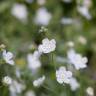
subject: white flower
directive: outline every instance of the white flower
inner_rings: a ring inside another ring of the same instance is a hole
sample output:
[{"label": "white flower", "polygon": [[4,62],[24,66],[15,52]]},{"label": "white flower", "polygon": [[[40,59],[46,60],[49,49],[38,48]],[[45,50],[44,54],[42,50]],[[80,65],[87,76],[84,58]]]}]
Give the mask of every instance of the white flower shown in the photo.
[{"label": "white flower", "polygon": [[43,84],[44,80],[45,80],[45,76],[43,76],[39,78],[38,79],[33,81],[33,85],[34,87],[38,87]]},{"label": "white flower", "polygon": [[17,19],[22,20],[26,20],[27,18],[28,13],[27,12],[26,6],[22,4],[14,4],[11,11],[12,15],[16,17]]},{"label": "white flower", "polygon": [[7,85],[9,85],[13,82],[12,81],[11,77],[7,76],[5,76],[2,80],[3,83]]},{"label": "white flower", "polygon": [[42,40],[42,44],[41,45],[40,44],[38,48],[39,52],[45,53],[49,53],[55,50],[56,46],[56,41],[54,39],[50,40],[47,39],[49,38],[46,38]]},{"label": "white flower", "polygon": [[78,6],[77,8],[78,12],[89,20],[92,18],[92,17],[89,12],[88,8],[85,6]]},{"label": "white flower", "polygon": [[3,50],[3,58],[6,62],[7,63],[11,65],[14,65],[13,56],[14,55],[10,52],[6,52],[6,50]]},{"label": "white flower", "polygon": [[12,84],[9,86],[10,93],[12,94],[15,93],[13,94],[17,93],[21,93],[25,88],[25,85],[17,82],[18,81],[13,80]]},{"label": "white flower", "polygon": [[41,54],[37,51],[36,51],[32,54],[28,54],[27,58],[28,62],[28,65],[29,69],[35,70],[41,67],[41,63],[39,59],[40,55]]},{"label": "white flower", "polygon": [[57,82],[61,84],[65,83],[68,84],[70,83],[70,79],[72,78],[72,72],[71,71],[67,71],[65,67],[60,67],[59,70],[56,71],[56,74]]},{"label": "white flower", "polygon": [[82,69],[87,67],[86,62],[87,64],[88,60],[86,57],[82,57],[81,54],[76,53],[75,51],[71,49],[72,50],[69,50],[67,54],[68,56],[69,62],[74,65],[77,70]]},{"label": "white flower", "polygon": [[26,92],[25,95],[26,96],[36,96],[34,92],[35,91],[30,90]]},{"label": "white flower", "polygon": [[37,10],[35,21],[36,24],[47,25],[48,25],[51,18],[51,14],[45,9],[47,8],[41,8]]},{"label": "white flower", "polygon": [[74,91],[80,87],[80,85],[75,78],[71,78],[70,81],[70,86],[72,91]]},{"label": "white flower", "polygon": [[94,89],[91,87],[89,87],[86,89],[86,93],[90,96],[94,96]]}]

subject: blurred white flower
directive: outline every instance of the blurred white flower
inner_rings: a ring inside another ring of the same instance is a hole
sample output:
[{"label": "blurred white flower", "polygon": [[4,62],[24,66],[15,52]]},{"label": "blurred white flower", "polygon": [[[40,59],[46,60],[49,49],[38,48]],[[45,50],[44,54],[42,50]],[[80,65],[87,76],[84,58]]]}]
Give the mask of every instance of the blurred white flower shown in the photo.
[{"label": "blurred white flower", "polygon": [[71,24],[75,23],[75,20],[71,18],[62,17],[64,18],[61,19],[61,23],[64,24],[68,25]]},{"label": "blurred white flower", "polygon": [[90,20],[92,17],[89,12],[88,8],[85,6],[78,6],[77,8],[78,12],[86,18],[86,19]]},{"label": "blurred white flower", "polygon": [[82,69],[87,67],[86,62],[87,64],[88,60],[87,57],[82,57],[81,54],[76,53],[75,51],[71,49],[72,50],[69,50],[67,54],[68,56],[69,62],[74,65],[77,70]]},{"label": "blurred white flower", "polygon": [[11,65],[14,65],[13,56],[14,55],[10,52],[6,52],[6,50],[3,50],[3,58],[6,62],[7,63]]},{"label": "blurred white flower", "polygon": [[69,84],[70,82],[71,77],[72,79],[72,72],[71,71],[67,71],[65,67],[60,67],[59,70],[56,70],[56,74],[57,82],[61,84],[65,84],[63,83]]},{"label": "blurred white flower", "polygon": [[25,95],[26,96],[36,96],[34,91],[30,90],[26,92]]},{"label": "blurred white flower", "polygon": [[24,20],[26,21],[28,13],[27,14],[27,9],[25,5],[21,4],[14,4],[11,11],[11,14],[17,18],[17,19],[25,21]]},{"label": "blurred white flower", "polygon": [[28,54],[27,58],[28,64],[29,69],[34,70],[35,70],[41,67],[41,63],[39,59],[40,55],[41,54],[37,51],[36,51],[32,54]]},{"label": "blurred white flower", "polygon": [[78,40],[81,44],[85,45],[87,42],[86,38],[82,36],[80,36],[79,35]]},{"label": "blurred white flower", "polygon": [[40,5],[44,5],[46,1],[47,0],[37,0],[37,3]]},{"label": "blurred white flower", "polygon": [[70,85],[69,83],[70,86],[72,91],[76,91],[80,86],[80,85],[75,78],[71,78],[70,81]]},{"label": "blurred white flower", "polygon": [[10,85],[12,82],[12,78],[8,76],[5,76],[2,80],[2,82],[6,85]]},{"label": "blurred white flower", "polygon": [[84,7],[85,5],[88,9],[92,4],[92,0],[85,0],[83,1]]},{"label": "blurred white flower", "polygon": [[38,24],[44,25],[48,25],[50,20],[52,16],[51,15],[46,9],[47,8],[39,8],[37,11],[35,19],[35,23]]},{"label": "blurred white flower", "polygon": [[42,40],[42,44],[40,44],[38,48],[39,52],[44,53],[49,53],[55,50],[56,46],[56,41],[54,39],[50,40],[47,38],[46,38]]},{"label": "blurred white flower", "polygon": [[33,85],[34,87],[38,87],[43,84],[44,80],[45,80],[45,76],[43,76],[39,78],[38,79],[33,81]]},{"label": "blurred white flower", "polygon": [[90,96],[94,96],[94,89],[91,87],[89,87],[86,89],[86,93]]},{"label": "blurred white flower", "polygon": [[25,85],[20,83],[15,80],[14,79],[9,87],[10,93],[13,94],[17,93],[21,93],[26,87]]},{"label": "blurred white flower", "polygon": [[67,46],[72,47],[74,47],[74,42],[72,41],[68,41],[67,44]]}]

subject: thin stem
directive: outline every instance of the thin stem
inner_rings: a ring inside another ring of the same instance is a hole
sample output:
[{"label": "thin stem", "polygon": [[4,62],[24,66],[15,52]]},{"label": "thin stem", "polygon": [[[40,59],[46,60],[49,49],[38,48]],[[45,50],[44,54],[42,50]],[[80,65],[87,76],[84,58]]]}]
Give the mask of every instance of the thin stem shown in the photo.
[{"label": "thin stem", "polygon": [[56,70],[56,66],[54,62],[54,56],[53,52],[51,56],[52,58],[52,63],[54,66],[55,72]]},{"label": "thin stem", "polygon": [[55,94],[56,95],[58,94],[53,90],[52,90],[46,86],[44,85],[42,85],[42,87]]}]

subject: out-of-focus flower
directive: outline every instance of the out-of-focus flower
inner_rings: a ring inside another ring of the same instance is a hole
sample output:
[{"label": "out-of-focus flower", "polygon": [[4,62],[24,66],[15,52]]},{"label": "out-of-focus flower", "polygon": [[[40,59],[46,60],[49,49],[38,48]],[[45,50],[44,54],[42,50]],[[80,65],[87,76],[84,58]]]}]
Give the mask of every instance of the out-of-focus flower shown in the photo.
[{"label": "out-of-focus flower", "polygon": [[89,87],[86,89],[86,93],[90,96],[94,96],[94,89],[91,87]]},{"label": "out-of-focus flower", "polygon": [[88,8],[85,6],[78,6],[77,9],[79,13],[89,20],[92,18],[92,17],[89,12]]},{"label": "out-of-focus flower", "polygon": [[87,42],[86,38],[82,36],[80,36],[79,35],[78,40],[81,44],[85,45]]},{"label": "out-of-focus flower", "polygon": [[76,53],[75,51],[71,49],[72,50],[69,50],[67,54],[68,56],[69,62],[74,65],[77,70],[82,69],[87,67],[86,62],[87,64],[88,60],[87,57],[82,57],[81,54]]},{"label": "out-of-focus flower", "polygon": [[45,80],[45,76],[43,76],[39,78],[38,79],[33,81],[33,85],[34,87],[38,87],[43,84],[44,80]]},{"label": "out-of-focus flower", "polygon": [[23,84],[19,83],[15,80],[14,79],[9,87],[10,93],[12,94],[19,93],[20,93],[27,87]]},{"label": "out-of-focus flower", "polygon": [[80,85],[75,78],[71,78],[70,80],[70,84],[69,84],[71,88],[72,92],[73,91],[77,90],[80,86]]},{"label": "out-of-focus flower", "polygon": [[37,51],[36,51],[32,54],[28,54],[27,58],[28,64],[29,69],[34,70],[35,70],[41,67],[41,63],[39,59],[40,55],[41,54]]},{"label": "out-of-focus flower", "polygon": [[84,0],[83,5],[84,3],[84,7],[85,5],[88,9],[92,4],[92,0]]},{"label": "out-of-focus flower", "polygon": [[55,50],[56,46],[56,41],[54,39],[50,40],[47,38],[46,38],[42,40],[42,44],[40,44],[38,48],[39,52],[44,53],[49,53]]},{"label": "out-of-focus flower", "polygon": [[26,96],[36,96],[34,91],[30,90],[26,92],[25,95]]},{"label": "out-of-focus flower", "polygon": [[13,82],[12,81],[11,77],[7,76],[5,76],[2,80],[2,81],[5,85],[9,85]]},{"label": "out-of-focus flower", "polygon": [[36,24],[47,25],[48,25],[50,20],[52,16],[51,15],[46,9],[47,8],[39,8],[37,11],[35,21]]},{"label": "out-of-focus flower", "polygon": [[3,58],[6,62],[7,63],[11,65],[14,65],[13,56],[14,55],[10,52],[6,52],[6,50],[3,50]]},{"label": "out-of-focus flower", "polygon": [[0,50],[6,49],[4,48],[7,47],[3,44],[0,45]]},{"label": "out-of-focus flower", "polygon": [[74,47],[74,42],[72,41],[68,41],[67,44],[68,47]]},{"label": "out-of-focus flower", "polygon": [[46,1],[47,0],[37,0],[37,3],[40,5],[44,5]]},{"label": "out-of-focus flower", "polygon": [[65,17],[61,19],[61,23],[67,25],[72,24],[76,22],[77,21],[71,18],[67,18]]},{"label": "out-of-focus flower", "polygon": [[85,6],[85,7],[90,8],[92,4],[92,0],[77,0],[77,4]]},{"label": "out-of-focus flower", "polygon": [[26,21],[28,13],[27,10],[26,6],[22,4],[14,4],[11,11],[11,14],[17,18],[18,19],[24,21]]},{"label": "out-of-focus flower", "polygon": [[72,78],[72,72],[71,71],[67,71],[65,67],[60,67],[59,70],[56,71],[56,74],[57,82],[61,84],[65,83],[68,84],[70,83],[70,79]]}]

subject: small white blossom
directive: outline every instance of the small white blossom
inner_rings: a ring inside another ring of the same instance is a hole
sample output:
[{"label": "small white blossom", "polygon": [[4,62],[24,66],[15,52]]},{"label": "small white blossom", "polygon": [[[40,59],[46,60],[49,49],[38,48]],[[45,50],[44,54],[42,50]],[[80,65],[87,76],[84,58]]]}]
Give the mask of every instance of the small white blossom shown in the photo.
[{"label": "small white blossom", "polygon": [[71,77],[72,79],[72,72],[71,71],[67,71],[65,67],[60,67],[59,70],[56,71],[56,74],[57,82],[61,84],[65,84],[63,83],[69,84],[70,82]]},{"label": "small white blossom", "polygon": [[56,46],[56,41],[54,39],[50,40],[47,38],[46,38],[42,40],[42,44],[41,45],[40,44],[38,48],[39,52],[45,53],[49,53],[55,50]]},{"label": "small white blossom", "polygon": [[14,55],[10,52],[6,52],[6,50],[3,50],[3,58],[6,62],[7,63],[11,65],[14,65],[13,56]]},{"label": "small white blossom", "polygon": [[5,76],[2,80],[3,83],[7,85],[9,85],[13,82],[12,81],[11,77],[7,76]]},{"label": "small white blossom", "polygon": [[43,76],[39,78],[38,79],[33,81],[33,85],[34,87],[38,87],[43,84],[44,80],[45,80],[45,76]]},{"label": "small white blossom", "polygon": [[69,50],[67,54],[68,56],[69,62],[74,65],[77,70],[82,69],[87,67],[86,62],[87,64],[88,60],[87,57],[82,57],[81,54],[76,53],[75,51],[71,49],[72,50]]},{"label": "small white blossom", "polygon": [[86,89],[86,93],[90,96],[94,96],[94,89],[91,87],[89,87]]},{"label": "small white blossom", "polygon": [[75,78],[71,78],[70,80],[70,84],[69,84],[71,88],[72,92],[73,91],[77,90],[80,86],[80,85]]},{"label": "small white blossom", "polygon": [[26,92],[25,95],[26,96],[36,96],[34,91],[30,90]]},{"label": "small white blossom", "polygon": [[77,8],[78,12],[89,20],[92,18],[92,17],[89,12],[88,8],[85,6],[78,6]]},{"label": "small white blossom", "polygon": [[35,70],[41,67],[41,63],[39,59],[40,55],[41,54],[37,51],[36,51],[32,54],[28,54],[27,58],[28,64],[29,69]]},{"label": "small white blossom", "polygon": [[9,87],[10,92],[11,94],[20,93],[26,88],[25,85],[20,83],[15,80],[14,79]]},{"label": "small white blossom", "polygon": [[28,15],[26,6],[22,4],[14,4],[11,11],[11,14],[17,18],[17,19],[22,20],[26,20],[27,19],[27,15]]},{"label": "small white blossom", "polygon": [[51,14],[45,9],[47,8],[41,8],[37,10],[35,21],[36,24],[47,25],[48,25],[51,18]]}]

